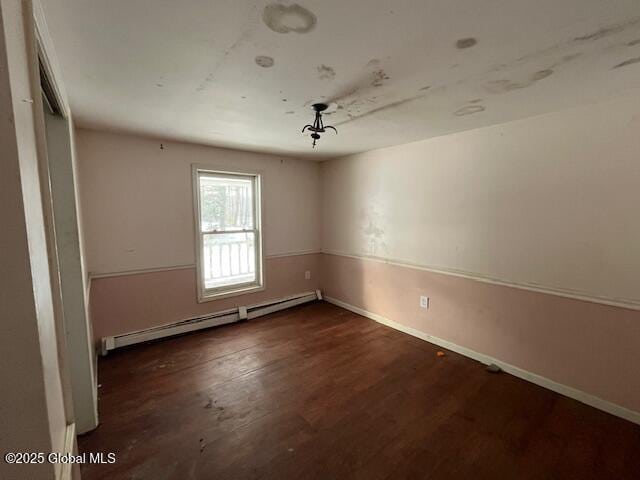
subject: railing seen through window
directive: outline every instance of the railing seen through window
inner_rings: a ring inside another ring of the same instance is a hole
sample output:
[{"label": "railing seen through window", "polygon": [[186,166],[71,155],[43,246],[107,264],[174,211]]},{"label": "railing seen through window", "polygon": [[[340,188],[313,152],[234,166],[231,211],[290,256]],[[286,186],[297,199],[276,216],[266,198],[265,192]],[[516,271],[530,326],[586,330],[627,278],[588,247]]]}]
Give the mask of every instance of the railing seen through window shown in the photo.
[{"label": "railing seen through window", "polygon": [[194,180],[196,191],[198,227],[198,245],[199,255],[198,264],[199,290],[201,298],[211,297],[260,288],[262,284],[262,268],[260,216],[260,179],[259,175],[222,172],[200,169],[195,169]]}]

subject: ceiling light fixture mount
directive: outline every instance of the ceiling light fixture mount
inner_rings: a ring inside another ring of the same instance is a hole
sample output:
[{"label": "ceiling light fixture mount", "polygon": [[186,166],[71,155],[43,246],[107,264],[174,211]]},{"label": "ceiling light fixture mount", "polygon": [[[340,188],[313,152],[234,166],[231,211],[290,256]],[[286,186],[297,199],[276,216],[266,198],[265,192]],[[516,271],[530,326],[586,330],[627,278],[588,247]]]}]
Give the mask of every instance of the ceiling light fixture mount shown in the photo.
[{"label": "ceiling light fixture mount", "polygon": [[313,124],[308,124],[303,127],[302,132],[304,133],[307,129],[312,132],[311,137],[313,141],[312,147],[315,149],[316,141],[320,139],[320,133],[324,133],[328,129],[332,129],[336,134],[338,133],[336,128],[332,126],[324,126],[322,118],[322,112],[328,108],[328,105],[321,103],[317,103],[312,105],[312,107],[315,112],[315,118]]}]

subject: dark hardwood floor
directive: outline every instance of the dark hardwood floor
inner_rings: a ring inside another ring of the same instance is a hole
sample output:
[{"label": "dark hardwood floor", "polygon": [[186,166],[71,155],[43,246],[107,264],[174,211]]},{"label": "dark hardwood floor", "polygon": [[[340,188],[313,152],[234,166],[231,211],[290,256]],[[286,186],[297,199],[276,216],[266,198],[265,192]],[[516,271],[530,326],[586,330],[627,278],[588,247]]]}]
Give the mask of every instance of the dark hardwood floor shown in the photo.
[{"label": "dark hardwood floor", "polygon": [[83,465],[82,479],[181,479],[465,479],[640,479],[640,427],[506,374],[487,374],[482,365],[452,352],[438,358],[437,347],[326,303],[314,303],[243,323],[226,326],[112,353],[100,361],[100,428],[78,439],[81,452],[115,452],[118,461],[111,465]]}]

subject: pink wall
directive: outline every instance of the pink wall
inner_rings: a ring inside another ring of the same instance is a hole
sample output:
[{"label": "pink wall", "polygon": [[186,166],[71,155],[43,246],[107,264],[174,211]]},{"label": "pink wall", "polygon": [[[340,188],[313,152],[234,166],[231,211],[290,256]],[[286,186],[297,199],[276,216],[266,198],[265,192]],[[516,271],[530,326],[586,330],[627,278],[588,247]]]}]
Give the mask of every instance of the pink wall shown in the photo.
[{"label": "pink wall", "polygon": [[[640,312],[633,310],[535,292],[370,260],[323,254],[322,263],[322,285],[324,294],[428,334],[495,358],[520,368],[596,396],[635,411],[640,411],[640,384],[638,370],[640,363]],[[420,309],[417,300],[421,294],[430,296],[430,310]]]},{"label": "pink wall", "polygon": [[[90,305],[95,339],[125,333],[178,321],[239,306],[252,304],[289,295],[310,291],[320,288],[319,271],[320,254],[308,254],[283,257],[267,257],[265,261],[266,289],[261,292],[201,303],[196,301],[196,274],[195,267],[176,270],[170,270],[97,278],[93,278],[91,286]],[[307,269],[312,272],[312,280],[305,280],[304,273]]]},{"label": "pink wall", "polygon": [[[266,289],[262,292],[202,303],[196,301],[195,267],[92,279],[91,310],[96,339],[169,323],[209,313],[321,288],[325,295],[382,316],[403,325],[472,350],[635,411],[640,411],[640,384],[637,373],[640,357],[640,312],[628,309],[503,286],[376,261],[329,254],[309,254],[266,258]],[[421,294],[430,296],[430,310],[420,309],[416,300]],[[306,269],[314,272],[311,280],[303,279]]]}]

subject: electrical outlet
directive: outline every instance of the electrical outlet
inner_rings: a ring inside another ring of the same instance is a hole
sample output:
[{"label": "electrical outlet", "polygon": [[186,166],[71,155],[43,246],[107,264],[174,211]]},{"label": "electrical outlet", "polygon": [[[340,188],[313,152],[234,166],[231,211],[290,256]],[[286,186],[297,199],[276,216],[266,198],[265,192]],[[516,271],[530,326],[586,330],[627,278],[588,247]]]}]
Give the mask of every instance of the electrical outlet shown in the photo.
[{"label": "electrical outlet", "polygon": [[311,271],[305,271],[305,278],[306,280],[310,280],[311,278]]},{"label": "electrical outlet", "polygon": [[420,296],[420,307],[426,309],[430,308],[429,307],[429,297],[425,296]]}]

